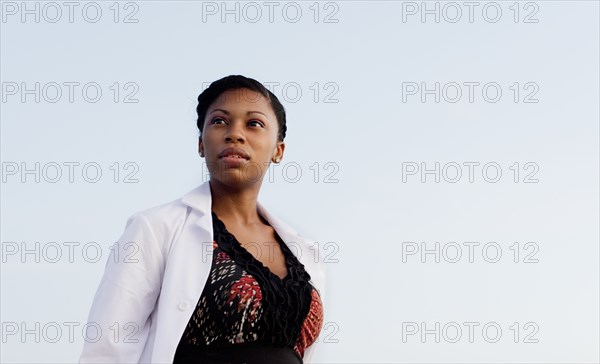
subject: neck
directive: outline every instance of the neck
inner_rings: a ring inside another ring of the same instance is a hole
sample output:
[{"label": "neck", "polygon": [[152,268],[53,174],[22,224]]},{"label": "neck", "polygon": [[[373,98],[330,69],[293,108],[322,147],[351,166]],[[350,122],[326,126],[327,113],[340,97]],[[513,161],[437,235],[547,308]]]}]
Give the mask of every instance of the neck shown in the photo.
[{"label": "neck", "polygon": [[253,224],[263,221],[258,213],[257,204],[257,200],[260,187],[260,184],[255,184],[250,187],[246,186],[242,187],[232,187],[211,179],[209,182],[210,186],[212,202],[212,210],[217,214],[220,219],[235,221],[241,224]]}]

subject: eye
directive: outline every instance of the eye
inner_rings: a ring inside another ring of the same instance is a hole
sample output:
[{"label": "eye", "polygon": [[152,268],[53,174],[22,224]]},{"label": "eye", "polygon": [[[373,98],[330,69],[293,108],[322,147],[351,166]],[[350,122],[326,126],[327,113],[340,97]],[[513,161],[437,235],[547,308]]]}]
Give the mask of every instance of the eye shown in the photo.
[{"label": "eye", "polygon": [[216,117],[211,120],[211,124],[216,124],[220,122],[225,122],[225,120],[221,117]]},{"label": "eye", "polygon": [[248,124],[253,126],[264,127],[263,123],[261,121],[254,119],[256,120],[250,120],[248,123]]}]

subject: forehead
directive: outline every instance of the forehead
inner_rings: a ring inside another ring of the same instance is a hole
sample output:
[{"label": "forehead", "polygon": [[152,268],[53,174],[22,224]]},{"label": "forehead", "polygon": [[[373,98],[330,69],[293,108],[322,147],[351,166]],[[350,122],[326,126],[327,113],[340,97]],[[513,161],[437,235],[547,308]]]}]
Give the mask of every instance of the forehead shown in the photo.
[{"label": "forehead", "polygon": [[252,109],[266,113],[267,112],[272,113],[272,109],[269,100],[260,93],[249,89],[233,89],[222,92],[209,107],[208,112],[216,108],[227,109]]}]

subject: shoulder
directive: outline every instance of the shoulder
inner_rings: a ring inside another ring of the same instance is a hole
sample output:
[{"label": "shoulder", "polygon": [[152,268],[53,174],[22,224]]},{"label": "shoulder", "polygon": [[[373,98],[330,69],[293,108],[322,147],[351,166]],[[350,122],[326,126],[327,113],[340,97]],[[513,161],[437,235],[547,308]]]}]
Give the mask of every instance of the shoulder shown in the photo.
[{"label": "shoulder", "polygon": [[210,192],[207,181],[201,185],[186,193],[180,197],[171,201],[145,209],[134,212],[129,219],[139,219],[147,221],[154,231],[159,235],[163,235],[170,232],[175,228],[179,228],[185,221],[193,208],[201,211],[205,213],[210,210]]},{"label": "shoulder", "polygon": [[181,198],[155,206],[141,210],[139,210],[131,214],[128,220],[131,221],[144,221],[152,228],[154,232],[160,235],[161,232],[167,231],[175,225],[176,225],[178,221],[184,219],[187,213],[187,206],[181,202]]},{"label": "shoulder", "polygon": [[130,235],[136,238],[144,238],[144,245],[150,244],[155,249],[159,249],[163,256],[167,256],[173,243],[182,231],[191,212],[192,208],[186,200],[191,196],[198,195],[198,187],[193,190],[178,198],[162,204],[133,212],[129,217],[126,224],[126,231]]}]

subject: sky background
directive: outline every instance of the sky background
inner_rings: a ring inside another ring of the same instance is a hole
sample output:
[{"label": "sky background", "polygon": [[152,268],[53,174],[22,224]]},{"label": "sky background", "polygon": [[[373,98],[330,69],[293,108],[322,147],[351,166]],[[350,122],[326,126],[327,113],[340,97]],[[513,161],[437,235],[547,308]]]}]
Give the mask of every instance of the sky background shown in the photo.
[{"label": "sky background", "polygon": [[196,97],[210,82],[231,74],[242,74],[268,84],[286,107],[289,123],[284,160],[263,183],[259,200],[278,216],[325,248],[328,275],[324,325],[316,358],[321,363],[478,362],[599,362],[599,3],[595,1],[471,2],[338,1],[334,2],[202,2],[198,1],[64,2],[2,1],[0,30],[1,112],[1,280],[2,362],[75,362],[85,339],[80,335],[112,244],[119,238],[131,213],[174,200],[208,179],[197,152]]}]

